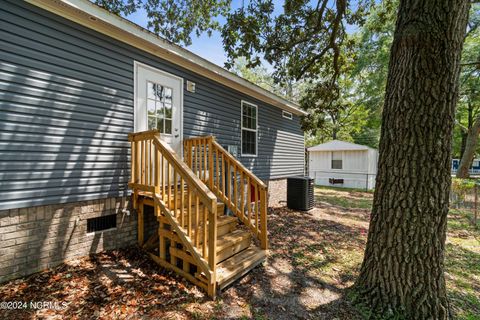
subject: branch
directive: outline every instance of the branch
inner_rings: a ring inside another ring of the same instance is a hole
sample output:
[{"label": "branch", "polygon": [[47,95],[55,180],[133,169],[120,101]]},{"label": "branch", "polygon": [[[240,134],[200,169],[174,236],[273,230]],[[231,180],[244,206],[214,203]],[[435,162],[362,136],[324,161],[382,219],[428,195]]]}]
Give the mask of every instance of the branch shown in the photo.
[{"label": "branch", "polygon": [[466,133],[468,132],[468,128],[463,125],[457,120],[455,120],[456,123],[463,132]]},{"label": "branch", "polygon": [[476,65],[479,65],[480,67],[480,61],[475,61],[477,62],[469,62],[459,64],[462,66]]}]

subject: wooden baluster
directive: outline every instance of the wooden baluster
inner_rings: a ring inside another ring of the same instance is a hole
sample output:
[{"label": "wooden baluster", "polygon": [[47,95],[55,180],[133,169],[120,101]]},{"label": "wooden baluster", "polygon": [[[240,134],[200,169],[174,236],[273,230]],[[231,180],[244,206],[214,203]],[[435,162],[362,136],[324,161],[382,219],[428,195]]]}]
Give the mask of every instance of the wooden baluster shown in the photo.
[{"label": "wooden baluster", "polygon": [[170,164],[167,159],[167,165],[166,180],[166,184],[165,188],[167,188],[167,200],[166,205],[168,209],[171,209],[171,190],[170,175],[171,171],[170,166]]},{"label": "wooden baluster", "polygon": [[208,239],[209,237],[208,246],[209,246],[208,251],[208,260],[210,269],[213,271],[213,277],[212,282],[215,283],[216,267],[217,262],[216,255],[216,250],[217,228],[217,215],[216,211],[214,212],[210,212],[209,221],[209,230]]},{"label": "wooden baluster", "polygon": [[140,159],[141,153],[140,146],[138,141],[135,141],[135,180],[134,182],[138,184],[140,183],[140,169],[141,157]]},{"label": "wooden baluster", "polygon": [[181,195],[180,202],[180,225],[183,229],[184,225],[184,218],[185,212],[184,207],[185,203],[184,199],[185,193],[184,183],[183,176],[180,180],[180,191]]},{"label": "wooden baluster", "polygon": [[208,166],[207,151],[207,139],[202,139],[203,147],[203,152],[204,156],[203,160],[204,160],[203,180],[206,184],[207,178],[207,170]]},{"label": "wooden baluster", "polygon": [[259,200],[258,187],[257,183],[254,183],[254,189],[255,199],[254,203],[255,207],[255,228],[257,236],[258,236],[259,230]]},{"label": "wooden baluster", "polygon": [[161,181],[162,195],[162,199],[165,203],[165,159],[162,153],[161,155]]},{"label": "wooden baluster", "polygon": [[260,200],[261,224],[261,235],[260,240],[261,244],[261,248],[265,250],[268,249],[267,230],[267,190],[263,188],[262,187]]},{"label": "wooden baluster", "polygon": [[192,193],[190,187],[188,187],[187,192],[188,201],[187,202],[187,223],[188,229],[187,227],[189,237],[192,238]]},{"label": "wooden baluster", "polygon": [[153,172],[154,162],[154,158],[152,155],[153,151],[152,146],[153,148],[152,141],[153,140],[149,140],[149,165],[150,169],[149,174],[149,178],[150,180],[149,185],[153,185],[154,183]]},{"label": "wooden baluster", "polygon": [[240,177],[240,185],[241,199],[240,210],[241,214],[241,218],[243,221],[245,214],[245,193],[244,174],[242,170]]},{"label": "wooden baluster", "polygon": [[197,144],[196,140],[194,140],[192,141],[193,149],[193,156],[192,169],[196,176],[197,175],[198,177],[197,166],[197,151],[198,151],[196,146]]},{"label": "wooden baluster", "polygon": [[212,136],[209,140],[209,144],[208,148],[209,154],[209,179],[210,189],[213,190],[214,188],[214,163],[213,144],[213,140]]},{"label": "wooden baluster", "polygon": [[232,176],[231,175],[231,168],[230,161],[227,157],[226,159],[227,169],[227,186],[228,204],[229,202],[231,205],[232,200],[231,202],[232,197],[231,190],[231,180]]},{"label": "wooden baluster", "polygon": [[155,170],[154,169],[155,179],[154,183],[155,187],[155,193],[158,194],[160,193],[160,159],[158,150],[154,147],[153,150],[154,154],[154,158]]},{"label": "wooden baluster", "polygon": [[145,141],[143,139],[141,142],[141,176],[140,183],[144,185],[145,183],[145,148],[145,144],[144,146]]},{"label": "wooden baluster", "polygon": [[219,161],[219,154],[218,149],[215,148],[215,152],[216,160],[215,158],[216,164],[216,182],[215,182],[217,190],[220,194],[220,178]]},{"label": "wooden baluster", "polygon": [[220,180],[219,181],[220,193],[222,196],[223,198],[225,195],[225,187],[224,189],[225,181],[225,177],[226,179],[224,168],[224,158],[223,154],[219,153],[219,163],[220,167],[219,172],[219,176]]},{"label": "wooden baluster", "polygon": [[206,257],[207,257],[207,252],[208,228],[207,224],[208,218],[208,209],[205,203],[203,205],[203,248],[203,256]]},{"label": "wooden baluster", "polygon": [[250,178],[251,177],[247,176],[247,201],[248,219],[248,223],[250,226],[251,222],[251,201],[251,189]]},{"label": "wooden baluster", "polygon": [[189,141],[189,155],[190,167],[193,171],[193,141]]},{"label": "wooden baluster", "polygon": [[237,167],[235,163],[233,165],[233,197],[230,198],[232,198],[234,203],[233,208],[234,206],[234,212],[236,216],[238,213],[238,206],[237,187]]},{"label": "wooden baluster", "polygon": [[177,217],[178,215],[177,209],[178,207],[178,187],[177,180],[178,182],[177,176],[177,172],[175,167],[173,167],[173,200],[174,206],[173,204],[174,212],[174,217]]},{"label": "wooden baluster", "polygon": [[148,185],[148,141],[146,140],[144,140],[144,185]]},{"label": "wooden baluster", "polygon": [[200,217],[199,208],[199,198],[197,194],[195,194],[195,217],[194,221],[195,225],[195,245],[198,249],[199,245],[199,235],[200,237],[199,230],[199,221]]},{"label": "wooden baluster", "polygon": [[203,161],[202,160],[201,143],[200,139],[199,139],[195,141],[197,141],[197,150],[198,154],[197,165],[198,171],[197,175],[201,180],[202,176],[202,165]]},{"label": "wooden baluster", "polygon": [[145,163],[146,167],[145,168],[146,185],[151,185],[150,176],[150,163],[151,159],[150,150],[150,140],[146,140],[145,143]]}]

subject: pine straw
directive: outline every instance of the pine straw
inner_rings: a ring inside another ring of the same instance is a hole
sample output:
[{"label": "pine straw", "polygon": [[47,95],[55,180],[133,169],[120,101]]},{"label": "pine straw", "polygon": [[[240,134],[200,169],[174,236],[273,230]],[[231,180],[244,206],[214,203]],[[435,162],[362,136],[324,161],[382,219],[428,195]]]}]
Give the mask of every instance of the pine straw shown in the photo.
[{"label": "pine straw", "polygon": [[[203,292],[180,277],[159,267],[136,247],[102,253],[67,263],[50,270],[4,284],[0,288],[1,301],[38,301],[65,302],[67,307],[57,310],[0,310],[0,319],[201,319],[361,319],[361,314],[345,299],[346,293],[358,274],[365,244],[370,210],[363,208],[365,199],[371,200],[371,193],[364,196],[359,192],[349,194],[354,205],[346,208],[338,204],[336,198],[328,199],[329,194],[323,194],[315,209],[309,212],[298,212],[283,208],[269,209],[269,232],[270,248],[268,261],[220,294],[216,301],[210,301]],[[454,303],[455,308],[472,307],[469,303]],[[450,270],[457,264],[456,259],[446,263]],[[455,298],[465,302],[465,298],[456,291]],[[450,277],[464,275],[451,272],[446,281],[451,282]],[[469,280],[478,281],[476,271]],[[461,310],[455,309],[457,315],[462,314]],[[356,205],[355,198],[363,201]]]}]

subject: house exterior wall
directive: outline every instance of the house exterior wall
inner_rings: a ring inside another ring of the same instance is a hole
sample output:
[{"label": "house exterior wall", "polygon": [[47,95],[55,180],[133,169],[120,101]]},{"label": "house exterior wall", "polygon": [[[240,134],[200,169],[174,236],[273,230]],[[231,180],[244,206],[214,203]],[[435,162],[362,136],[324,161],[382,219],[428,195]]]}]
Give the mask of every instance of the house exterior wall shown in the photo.
[{"label": "house exterior wall", "polygon": [[[331,169],[332,151],[309,151],[309,176],[315,179],[315,184],[318,185],[365,189],[373,189],[375,185],[376,165],[376,150],[360,150],[356,151],[342,151],[342,169]],[[330,178],[337,179],[343,179],[345,183],[332,185],[329,181]]]},{"label": "house exterior wall", "polygon": [[184,89],[184,137],[213,134],[223,146],[235,145],[240,153],[240,127],[241,99],[258,105],[258,156],[238,158],[261,179],[267,180],[302,174],[304,165],[304,139],[298,116],[294,115],[292,120],[283,118],[281,109],[264,103],[232,89],[137,49],[57,16],[24,2],[4,0],[0,9],[0,157],[0,210],[97,199],[127,195],[127,182],[129,175],[129,146],[126,135],[133,130],[133,114],[134,60],[152,66],[196,83],[196,93],[190,93]]}]

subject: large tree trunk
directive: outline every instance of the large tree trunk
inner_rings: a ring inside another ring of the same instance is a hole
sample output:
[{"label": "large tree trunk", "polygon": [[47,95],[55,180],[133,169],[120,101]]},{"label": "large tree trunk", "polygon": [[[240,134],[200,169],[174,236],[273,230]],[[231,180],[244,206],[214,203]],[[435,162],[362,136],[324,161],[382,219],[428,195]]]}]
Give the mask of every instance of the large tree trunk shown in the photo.
[{"label": "large tree trunk", "polygon": [[457,178],[469,178],[469,169],[473,162],[480,132],[480,117],[477,117],[471,127],[470,126],[468,130],[465,144],[465,148],[460,161],[459,167],[456,174]]},{"label": "large tree trunk", "polygon": [[458,82],[461,53],[468,15],[469,0],[426,0],[422,1],[401,0],[391,52],[387,86],[383,113],[378,171],[366,251],[356,287],[360,299],[375,312],[384,315],[398,314],[408,319],[448,319],[448,310],[444,274],[444,253],[450,184],[451,141],[458,90]]}]

